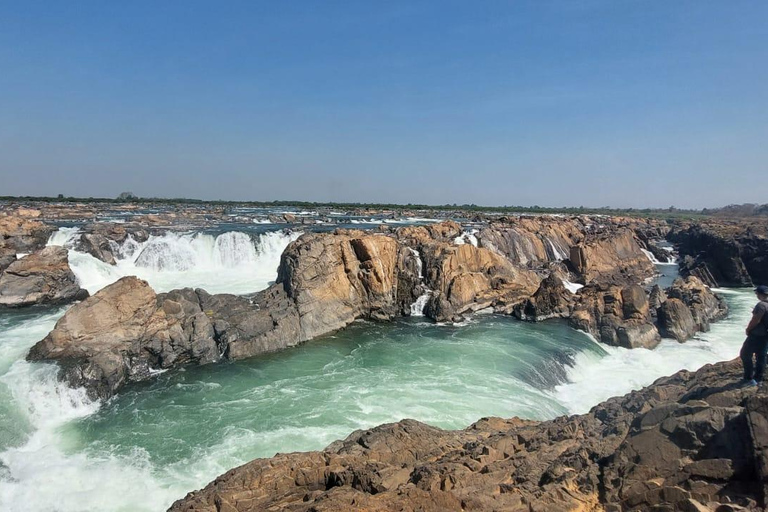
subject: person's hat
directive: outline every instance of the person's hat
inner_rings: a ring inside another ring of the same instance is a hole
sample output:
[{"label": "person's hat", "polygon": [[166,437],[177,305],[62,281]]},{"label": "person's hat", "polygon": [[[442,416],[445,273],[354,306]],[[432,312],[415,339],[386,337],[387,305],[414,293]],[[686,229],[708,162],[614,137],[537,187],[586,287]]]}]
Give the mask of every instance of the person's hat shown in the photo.
[{"label": "person's hat", "polygon": [[756,287],[754,291],[759,294],[764,295],[768,295],[768,286],[764,285],[760,285]]}]

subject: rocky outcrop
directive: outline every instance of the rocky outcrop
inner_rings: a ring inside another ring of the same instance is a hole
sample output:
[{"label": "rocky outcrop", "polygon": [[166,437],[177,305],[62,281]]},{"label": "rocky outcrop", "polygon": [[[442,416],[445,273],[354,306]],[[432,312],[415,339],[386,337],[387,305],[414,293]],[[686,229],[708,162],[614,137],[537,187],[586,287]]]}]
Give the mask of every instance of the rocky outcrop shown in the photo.
[{"label": "rocky outcrop", "polygon": [[694,276],[683,279],[678,279],[664,292],[656,285],[649,294],[637,284],[624,287],[597,285],[591,285],[581,289],[574,300],[569,320],[570,326],[590,333],[603,343],[628,348],[654,348],[664,336],[683,342],[693,337],[696,332],[708,332],[711,322],[725,318],[728,310],[725,301]]},{"label": "rocky outcrop", "polygon": [[121,247],[130,236],[137,243],[145,242],[149,237],[149,232],[140,226],[133,224],[99,223],[92,223],[83,227],[79,236],[76,240],[74,246],[75,250],[90,254],[100,260],[112,265],[116,264],[116,257],[120,256],[119,252]]},{"label": "rocky outcrop", "polygon": [[553,318],[567,318],[570,316],[573,299],[573,294],[565,288],[561,279],[553,271],[549,276],[542,281],[538,289],[531,297],[515,307],[514,314],[520,320],[540,321]]},{"label": "rocky outcrop", "polygon": [[357,432],[319,452],[279,454],[270,459],[258,459],[225,473],[203,489],[186,495],[169,509],[174,512],[244,512],[262,510],[323,511],[381,510],[386,511],[563,511],[678,510],[683,511],[758,510],[765,505],[765,491],[768,480],[768,395],[735,385],[741,374],[737,361],[708,366],[695,373],[683,371],[623,397],[610,399],[583,415],[538,422],[514,419],[485,418],[462,431],[443,431],[409,419]]},{"label": "rocky outcrop", "polygon": [[461,226],[454,222],[445,222],[428,226],[402,228],[397,230],[395,236],[400,243],[417,254],[423,270],[423,287],[432,293],[425,309],[425,314],[436,321],[458,321],[467,313],[493,307],[497,312],[511,312],[515,305],[532,295],[538,287],[540,279],[535,273],[517,266],[501,255],[486,248],[466,244],[456,245],[453,240],[461,234]]},{"label": "rocky outcrop", "polygon": [[63,378],[74,387],[85,387],[93,398],[108,398],[125,384],[146,379],[157,371],[189,364],[204,364],[226,359],[238,359],[295,345],[300,341],[299,317],[294,304],[279,287],[274,287],[250,299],[227,294],[211,295],[202,290],[183,289],[157,295],[146,282],[134,277],[125,277],[71,308],[56,324],[53,331],[31,349],[27,360],[55,360],[61,364]]},{"label": "rocky outcrop", "polygon": [[[66,380],[75,386],[85,386],[93,396],[109,397],[127,382],[143,380],[155,371],[190,364],[205,364],[224,359],[239,359],[289,347],[346,326],[357,319],[388,320],[404,313],[405,307],[427,285],[439,300],[433,314],[438,319],[445,315],[453,318],[465,312],[509,301],[519,302],[519,297],[532,294],[539,284],[536,275],[527,271],[519,271],[495,253],[469,245],[456,246],[446,241],[454,231],[451,224],[402,233],[403,239],[418,246],[419,251],[393,236],[357,231],[305,235],[290,245],[283,254],[276,284],[250,298],[224,294],[211,295],[202,290],[183,289],[156,295],[146,282],[127,276],[67,312],[50,334],[30,351],[29,360],[55,360],[61,362]],[[421,253],[430,264],[428,276],[421,276]],[[65,253],[64,248],[48,248]]]},{"label": "rocky outcrop", "polygon": [[6,247],[9,252],[20,253],[30,253],[42,248],[46,245],[48,238],[56,229],[28,216],[0,214],[0,246]]},{"label": "rocky outcrop", "polygon": [[584,241],[570,248],[570,261],[575,271],[580,277],[580,281],[586,284],[591,283],[618,285],[641,282],[654,274],[655,270],[652,263],[642,251],[630,229],[620,228],[618,229],[587,236]]},{"label": "rocky outcrop", "polygon": [[691,276],[684,279],[676,279],[672,286],[666,290],[667,300],[660,305],[658,312],[658,325],[662,336],[673,338],[682,342],[692,337],[695,332],[709,332],[711,322],[725,318],[728,311],[725,301],[720,297],[714,294],[702,281],[695,277]]},{"label": "rocky outcrop", "polygon": [[591,333],[600,341],[609,345],[630,348],[653,348],[660,342],[661,338],[658,331],[652,322],[648,300],[644,289],[636,284],[625,287],[613,286],[590,285],[580,290],[578,300],[572,311],[569,322],[572,327]]},{"label": "rocky outcrop", "polygon": [[82,300],[88,296],[88,292],[78,286],[75,276],[69,266],[67,251],[60,247],[47,247],[42,250],[11,262],[0,276],[0,306],[11,307],[20,307],[38,304],[62,304],[77,300]]},{"label": "rocky outcrop", "polygon": [[520,217],[508,219],[504,222],[497,222],[479,231],[477,235],[478,245],[504,256],[516,265],[531,268],[539,268],[552,261],[560,261],[568,258],[570,247],[583,239],[585,230],[584,222],[581,218],[539,217]]},{"label": "rocky outcrop", "polygon": [[694,275],[710,286],[747,286],[768,283],[768,225],[765,221],[739,222],[711,221],[697,224],[677,226],[669,235],[669,239],[676,244],[683,259],[680,270],[683,276]]}]

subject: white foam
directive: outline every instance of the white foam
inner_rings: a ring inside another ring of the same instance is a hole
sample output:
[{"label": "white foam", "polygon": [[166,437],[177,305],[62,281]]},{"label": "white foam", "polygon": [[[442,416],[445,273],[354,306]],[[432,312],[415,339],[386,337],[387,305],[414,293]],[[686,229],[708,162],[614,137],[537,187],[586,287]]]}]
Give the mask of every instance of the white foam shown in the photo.
[{"label": "white foam", "polygon": [[454,245],[463,245],[468,243],[476,247],[478,246],[478,240],[476,236],[479,230],[476,229],[466,230],[459,236],[454,239]]},{"label": "white foam", "polygon": [[415,302],[410,306],[410,316],[424,316],[424,309],[431,295],[431,291],[428,291],[417,298]]},{"label": "white foam", "polygon": [[553,396],[574,414],[585,413],[596,404],[613,396],[619,396],[648,385],[660,377],[672,374],[682,369],[695,370],[706,364],[731,359],[737,356],[744,338],[743,329],[749,318],[750,307],[755,300],[750,292],[727,290],[715,290],[719,293],[728,295],[732,310],[728,318],[713,324],[710,332],[697,334],[695,338],[683,344],[665,338],[655,350],[612,347],[597,343],[596,351],[581,352],[576,357],[576,364],[568,372],[569,383],[557,386]]},{"label": "white foam", "polygon": [[563,284],[566,289],[572,293],[577,293],[580,289],[584,287],[584,285],[578,283],[574,283],[566,280],[563,280]]},{"label": "white foam", "polygon": [[63,227],[51,234],[47,243],[48,246],[62,246],[68,248],[72,248],[75,240],[80,233],[80,229],[76,227]]},{"label": "white foam", "polygon": [[281,255],[288,244],[300,236],[301,232],[272,231],[257,236],[255,243],[247,234],[240,232],[229,232],[214,237],[208,234],[168,233],[161,236],[151,236],[145,243],[138,243],[129,237],[123,245],[116,248],[117,265],[109,265],[90,255],[70,250],[70,265],[82,287],[93,293],[122,277],[132,275],[147,280],[155,290],[161,292],[184,287],[200,287],[211,293],[224,293],[247,294],[266,288],[275,278]]}]

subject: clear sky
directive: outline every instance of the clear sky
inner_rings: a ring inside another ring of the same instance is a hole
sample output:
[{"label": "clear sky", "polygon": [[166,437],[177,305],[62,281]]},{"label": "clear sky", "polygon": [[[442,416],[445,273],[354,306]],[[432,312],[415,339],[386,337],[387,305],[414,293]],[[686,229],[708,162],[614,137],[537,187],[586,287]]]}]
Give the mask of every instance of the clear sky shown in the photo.
[{"label": "clear sky", "polygon": [[124,190],[143,196],[246,200],[297,200],[504,205],[652,207],[703,207],[745,202],[768,203],[768,1],[686,0],[330,1],[0,1],[0,195],[116,196]]}]

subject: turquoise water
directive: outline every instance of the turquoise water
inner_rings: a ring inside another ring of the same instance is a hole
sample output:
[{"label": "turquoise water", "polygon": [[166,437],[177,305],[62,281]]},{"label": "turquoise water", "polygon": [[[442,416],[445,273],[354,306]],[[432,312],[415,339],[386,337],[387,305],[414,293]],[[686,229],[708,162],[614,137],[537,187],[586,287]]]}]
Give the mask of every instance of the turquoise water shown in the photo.
[{"label": "turquoise water", "polygon": [[[715,325],[712,331],[682,345],[666,339],[656,350],[630,350],[603,346],[559,321],[531,324],[496,315],[479,315],[462,325],[437,325],[414,318],[383,324],[357,322],[344,331],[317,339],[296,348],[244,361],[183,369],[158,375],[154,380],[130,386],[107,403],[91,403],[82,392],[57,383],[55,365],[24,362],[28,348],[48,333],[65,309],[0,313],[0,511],[139,511],[162,510],[191,490],[201,487],[226,470],[252,459],[290,451],[319,449],[357,429],[411,417],[444,428],[462,428],[486,415],[547,419],[563,414],[584,412],[603,399],[640,387],[677,370],[735,357],[754,296],[747,290],[722,290],[733,310],[730,318]],[[170,284],[171,274],[158,275]]]}]

